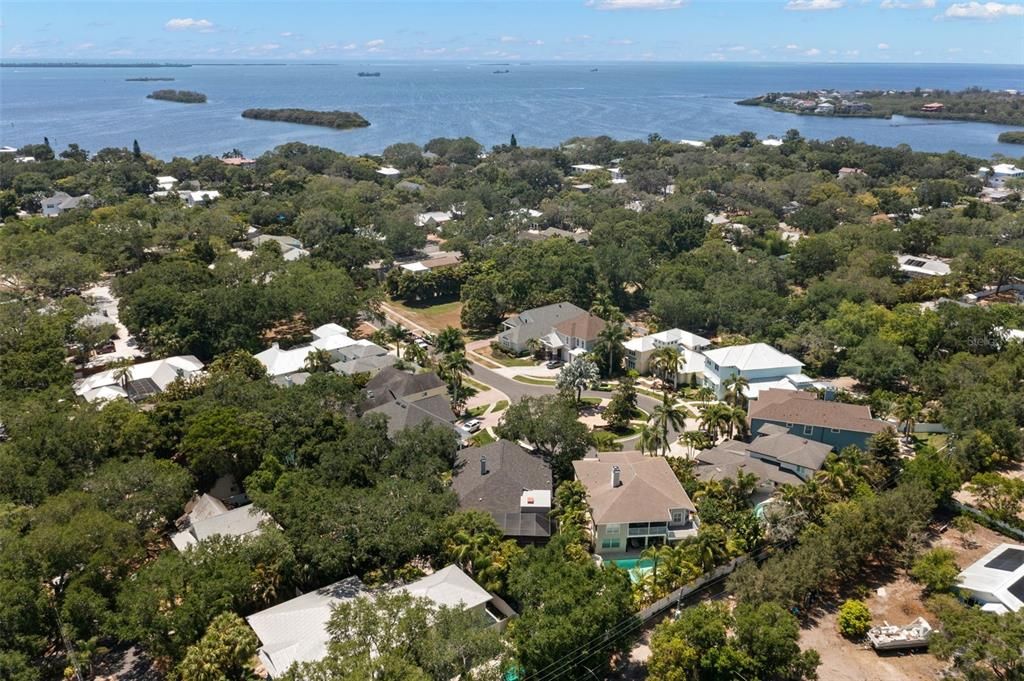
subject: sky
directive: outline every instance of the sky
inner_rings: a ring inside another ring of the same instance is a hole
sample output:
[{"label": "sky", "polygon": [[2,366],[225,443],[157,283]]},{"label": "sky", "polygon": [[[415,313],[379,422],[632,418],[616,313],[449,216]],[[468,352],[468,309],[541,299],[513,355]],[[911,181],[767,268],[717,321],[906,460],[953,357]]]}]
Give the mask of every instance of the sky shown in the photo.
[{"label": "sky", "polygon": [[0,5],[0,56],[5,60],[60,59],[64,60],[301,61],[423,61],[427,60],[514,61],[661,61],[969,63],[1024,64],[1024,1],[880,0],[340,0],[331,1],[277,0],[170,2],[155,0],[88,1],[4,0]]}]

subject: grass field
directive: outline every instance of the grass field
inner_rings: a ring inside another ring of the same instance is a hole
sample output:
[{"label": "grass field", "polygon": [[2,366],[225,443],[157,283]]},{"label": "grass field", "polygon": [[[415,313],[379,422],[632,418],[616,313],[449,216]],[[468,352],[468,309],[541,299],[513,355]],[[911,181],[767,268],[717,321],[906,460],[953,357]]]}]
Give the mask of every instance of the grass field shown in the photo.
[{"label": "grass field", "polygon": [[489,404],[483,404],[468,410],[468,412],[473,418],[479,417],[485,413],[490,406]]},{"label": "grass field", "polygon": [[395,311],[421,326],[436,332],[448,326],[452,326],[461,329],[461,322],[460,318],[462,306],[461,301],[453,301],[430,306],[413,306],[394,301],[389,301],[388,306],[393,307]]},{"label": "grass field", "polygon": [[509,406],[509,402],[506,400],[500,400],[495,404],[493,410],[493,414],[504,410]]},{"label": "grass field", "polygon": [[476,446],[483,446],[495,442],[495,438],[486,430],[482,430],[469,439]]},{"label": "grass field", "polygon": [[514,380],[531,385],[548,386],[555,386],[555,381],[553,380],[541,379],[533,377],[521,375],[514,375]]}]

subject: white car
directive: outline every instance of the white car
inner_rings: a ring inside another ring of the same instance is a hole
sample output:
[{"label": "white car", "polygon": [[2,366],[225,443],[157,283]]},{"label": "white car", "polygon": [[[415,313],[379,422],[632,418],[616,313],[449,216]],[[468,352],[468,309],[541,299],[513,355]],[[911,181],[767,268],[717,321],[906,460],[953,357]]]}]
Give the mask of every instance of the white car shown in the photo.
[{"label": "white car", "polygon": [[482,424],[479,420],[474,418],[468,420],[463,423],[463,428],[469,432],[474,433],[480,430]]}]

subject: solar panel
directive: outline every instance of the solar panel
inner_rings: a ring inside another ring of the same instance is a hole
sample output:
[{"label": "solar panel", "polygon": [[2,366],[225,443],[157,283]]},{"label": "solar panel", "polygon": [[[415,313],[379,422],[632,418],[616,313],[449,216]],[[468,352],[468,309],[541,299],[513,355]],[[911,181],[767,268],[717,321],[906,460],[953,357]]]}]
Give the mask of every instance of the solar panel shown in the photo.
[{"label": "solar panel", "polygon": [[915,267],[922,267],[926,265],[925,261],[917,259],[907,259],[904,264]]},{"label": "solar panel", "polygon": [[1020,601],[1024,602],[1024,577],[1022,577],[1009,587],[1008,591]]},{"label": "solar panel", "polygon": [[[1024,550],[1013,548],[1008,548],[984,565],[984,567],[1009,572],[1013,572],[1024,564]],[[1018,585],[1022,583],[1018,581]]]}]

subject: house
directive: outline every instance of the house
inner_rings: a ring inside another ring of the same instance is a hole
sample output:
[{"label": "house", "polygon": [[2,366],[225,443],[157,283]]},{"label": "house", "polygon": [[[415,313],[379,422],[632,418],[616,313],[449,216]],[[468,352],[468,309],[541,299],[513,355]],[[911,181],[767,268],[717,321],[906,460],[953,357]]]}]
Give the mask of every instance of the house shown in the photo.
[{"label": "house", "polygon": [[[378,354],[368,354],[337,362],[331,365],[333,370],[337,373],[348,376],[353,376],[359,374],[368,374],[372,377],[384,369],[395,365],[396,358],[380,347],[382,352]],[[358,350],[357,346],[353,346],[352,350]]]},{"label": "house", "polygon": [[262,524],[273,521],[269,515],[250,504],[229,510],[218,498],[204,493],[180,522],[181,530],[171,536],[171,542],[179,551],[183,551],[212,536],[246,537],[254,537],[260,534]]},{"label": "house", "polygon": [[448,428],[454,431],[458,437],[460,443],[465,443],[471,434],[453,425],[456,418],[446,397],[435,397],[416,401],[411,401],[400,398],[395,398],[380,405],[367,410],[365,414],[379,414],[387,418],[387,432],[389,437],[393,437],[403,430],[418,426],[424,423]]},{"label": "house", "polygon": [[81,205],[86,204],[92,199],[91,195],[87,194],[75,197],[71,196],[64,192],[57,192],[53,195],[45,198],[41,201],[43,215],[49,217],[54,217],[59,215],[63,212],[77,208]]},{"label": "house", "polygon": [[550,332],[539,338],[542,347],[546,350],[549,357],[555,358],[566,361],[593,351],[600,334],[607,325],[605,321],[595,315],[586,312],[581,315],[564,320],[555,325]]},{"label": "house", "polygon": [[590,172],[604,169],[604,166],[586,163],[581,164],[576,164],[571,166],[572,174],[575,175],[581,175]]},{"label": "house", "polygon": [[306,361],[310,354],[319,351],[327,352],[333,365],[339,363],[343,364],[353,360],[387,355],[387,350],[365,339],[353,339],[348,334],[348,330],[337,324],[329,323],[312,330],[313,342],[288,349],[282,349],[276,341],[267,349],[253,356],[262,364],[271,378],[281,385],[292,385],[305,381],[307,372]]},{"label": "house", "polygon": [[0,154],[13,154],[17,152],[17,148],[6,145],[0,147]]},{"label": "house", "polygon": [[763,146],[774,147],[780,147],[784,144],[783,140],[776,138],[768,138],[760,141]]},{"label": "house", "polygon": [[[326,656],[331,639],[327,626],[336,606],[360,597],[373,597],[357,576],[349,578],[297,597],[249,616],[246,620],[262,644],[257,653],[270,679],[279,678],[295,663],[316,662]],[[392,591],[406,593],[414,597],[429,599],[435,606],[457,607],[479,613],[483,625],[504,629],[506,622],[517,614],[501,599],[484,590],[455,565],[451,565],[406,586],[398,587]]]},{"label": "house", "polygon": [[633,338],[624,343],[626,368],[644,374],[651,373],[650,362],[655,353],[662,347],[673,347],[679,352],[683,360],[679,368],[677,380],[687,381],[703,374],[704,358],[700,351],[710,346],[710,340],[680,329],[674,328],[645,336]]},{"label": "house", "polygon": [[758,433],[767,424],[785,427],[789,433],[811,440],[828,444],[838,451],[851,444],[865,451],[870,437],[893,426],[889,422],[872,418],[869,407],[819,399],[815,393],[800,391],[774,390],[762,390],[757,398],[749,403],[748,410],[751,432]]},{"label": "house", "polygon": [[722,399],[726,392],[726,383],[733,375],[740,375],[748,380],[749,386],[743,390],[747,398],[756,399],[760,390],[773,387],[796,390],[813,384],[813,380],[801,374],[803,363],[765,343],[754,343],[726,347],[704,351],[704,385],[713,390],[717,399]]},{"label": "house", "polygon": [[697,140],[683,139],[679,140],[680,145],[688,146],[692,147],[701,148],[705,146],[705,142]]},{"label": "house", "polygon": [[933,103],[928,103],[923,105],[920,110],[925,113],[940,113],[944,111],[944,103],[935,102]]},{"label": "house", "polygon": [[830,115],[835,113],[835,105],[829,102],[824,102],[819,104],[818,104],[814,110],[814,114],[823,114]]},{"label": "house", "polygon": [[14,163],[34,163],[37,159],[33,156],[14,156]]},{"label": "house", "polygon": [[453,219],[454,215],[452,211],[430,211],[417,214],[414,218],[414,224],[418,227],[435,227],[441,225]]},{"label": "house", "polygon": [[518,233],[517,237],[521,240],[530,241],[543,241],[552,238],[566,238],[586,246],[589,242],[590,233],[584,230],[572,231],[551,227],[542,230],[534,229],[526,230]]},{"label": "house", "polygon": [[843,167],[838,170],[837,175],[838,179],[843,179],[848,177],[861,176],[865,176],[866,174],[863,170],[859,168],[847,167]]},{"label": "house", "polygon": [[255,164],[257,160],[247,158],[243,156],[232,156],[219,159],[223,164],[237,167]]},{"label": "house", "polygon": [[640,551],[649,545],[675,542],[696,535],[697,521],[693,504],[664,457],[648,457],[637,451],[622,452],[600,452],[573,463],[576,478],[586,487],[591,519],[591,531],[596,549],[603,555]]},{"label": "house", "polygon": [[461,263],[462,259],[462,255],[457,252],[439,252],[434,254],[430,258],[410,263],[405,263],[400,265],[401,269],[414,273],[421,273],[453,267]]},{"label": "house", "polygon": [[1024,178],[1024,170],[1012,164],[1006,163],[992,165],[989,180],[990,185],[997,188],[1003,187],[1008,180],[1019,179]]},{"label": "house", "polygon": [[577,318],[587,313],[583,309],[569,302],[563,302],[527,310],[504,321],[503,325],[505,330],[498,334],[497,341],[503,349],[516,354],[524,353],[529,349],[531,340],[538,340],[544,335],[550,333],[554,326],[562,321],[572,318]]},{"label": "house", "polygon": [[948,275],[951,270],[949,264],[942,260],[926,256],[917,256],[901,254],[897,256],[899,270],[910,278],[922,278]]},{"label": "house", "polygon": [[74,388],[75,393],[89,402],[114,399],[120,397],[138,401],[162,392],[177,378],[187,379],[200,374],[204,365],[194,355],[176,356],[130,366],[125,369],[110,369],[89,376],[77,382]]},{"label": "house", "polygon": [[437,397],[447,398],[447,386],[435,372],[412,373],[392,367],[381,371],[365,385],[363,409],[370,409],[397,399],[403,399],[409,402],[417,402]]},{"label": "house", "polygon": [[523,544],[544,542],[551,534],[549,515],[552,495],[552,476],[549,464],[515,443],[503,439],[484,446],[464,449],[458,455],[452,485],[462,509],[483,511],[492,515],[506,537],[514,538]]},{"label": "house", "polygon": [[375,172],[385,177],[391,178],[399,176],[401,173],[401,171],[393,167],[387,166],[380,168]]},{"label": "house", "polygon": [[784,427],[767,424],[762,428],[758,437],[751,443],[734,440],[727,440],[710,449],[698,452],[695,457],[697,462],[696,475],[702,481],[733,479],[741,472],[756,475],[759,481],[752,500],[757,504],[770,497],[779,486],[786,485],[800,485],[820,470],[832,449],[830,445],[790,434]]},{"label": "house", "polygon": [[178,179],[172,176],[156,176],[156,180],[158,188],[163,191],[170,191],[178,183]]},{"label": "house", "polygon": [[290,262],[305,257],[309,255],[309,251],[304,248],[301,241],[291,236],[282,236],[264,235],[260,234],[253,237],[250,242],[254,248],[258,248],[263,245],[269,243],[273,243],[277,245],[281,252],[283,259]]},{"label": "house", "polygon": [[982,610],[999,614],[1020,611],[1024,606],[1024,546],[1006,543],[1002,543],[962,571],[958,577],[958,586],[971,600],[980,604]]},{"label": "house", "polygon": [[219,191],[213,190],[199,190],[195,191],[179,191],[178,194],[185,202],[186,206],[190,208],[199,205],[204,205],[219,199],[221,195]]}]

